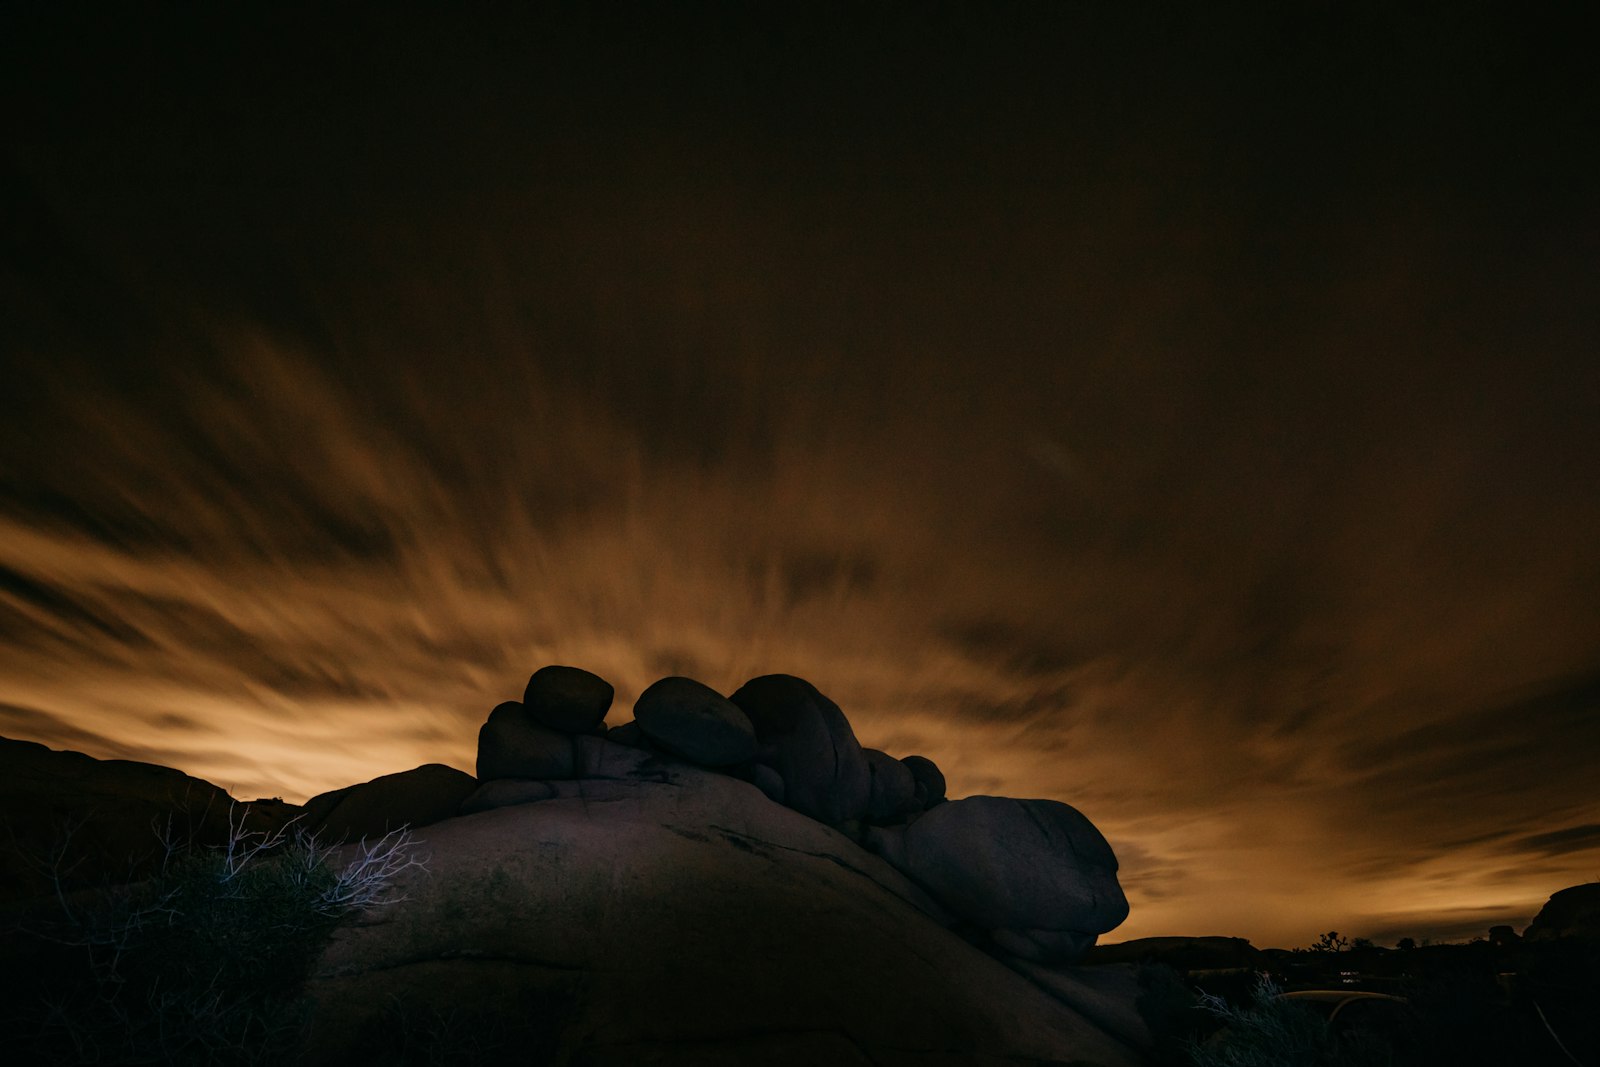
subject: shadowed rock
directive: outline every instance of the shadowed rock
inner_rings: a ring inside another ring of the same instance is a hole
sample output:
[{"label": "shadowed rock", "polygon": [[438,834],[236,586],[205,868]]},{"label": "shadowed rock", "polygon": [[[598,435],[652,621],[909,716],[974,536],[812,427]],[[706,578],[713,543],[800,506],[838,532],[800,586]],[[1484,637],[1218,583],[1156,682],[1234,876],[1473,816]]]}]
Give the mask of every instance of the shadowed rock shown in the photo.
[{"label": "shadowed rock", "polygon": [[786,797],[786,786],[780,774],[773,768],[764,764],[757,763],[753,768],[751,780],[770,800],[784,805]]},{"label": "shadowed rock", "polygon": [[574,771],[573,739],[571,735],[546,728],[533,721],[524,704],[508,701],[496,706],[479,732],[476,772],[480,780],[504,778],[555,779],[570,777]]},{"label": "shadowed rock", "polygon": [[127,760],[99,760],[78,752],[52,750],[39,743],[0,738],[0,899],[16,900],[55,893],[52,863],[65,891],[148,877],[162,860],[164,835],[179,844],[220,845],[228,838],[230,817],[242,820],[247,831],[271,832],[288,824],[303,809],[276,799],[236,803],[222,788],[167,767]]},{"label": "shadowed rock", "polygon": [[915,796],[918,806],[925,809],[945,800],[947,787],[944,775],[931,759],[918,755],[905,756],[902,761],[911,772],[915,783]]},{"label": "shadowed rock", "polygon": [[1600,882],[1591,882],[1563,889],[1553,894],[1525,930],[1524,938],[1529,941],[1548,941],[1566,937],[1600,942]]},{"label": "shadowed rock", "polygon": [[1087,955],[1085,962],[1096,965],[1128,963],[1132,964],[1157,963],[1166,965],[1180,971],[1230,968],[1263,970],[1268,967],[1267,957],[1243,938],[1217,936],[1164,936],[1141,938],[1117,943],[1094,946]]},{"label": "shadowed rock", "polygon": [[1015,956],[1047,962],[1064,962],[1078,959],[1099,934],[1117,927],[1128,915],[1128,904],[1116,878],[1117,862],[1112,849],[1092,823],[1073,807],[1056,801],[979,796],[939,804],[905,828],[873,828],[869,833],[869,844],[957,916],[993,934],[997,945]]},{"label": "shadowed rock", "polygon": [[759,677],[748,682],[729,698],[750,718],[758,743],[758,759],[778,772],[785,784],[785,803],[795,810],[832,826],[861,817],[866,811],[871,786],[866,759],[849,723],[838,706],[805,680],[782,674]]},{"label": "shadowed rock", "polygon": [[884,1067],[1003,1067],[1039,1063],[1134,1067],[1140,1056],[1099,1024],[942,926],[939,909],[910,881],[839,833],[764,799],[749,783],[675,762],[670,781],[576,779],[555,784],[559,797],[450,820],[421,834],[429,868],[403,872],[397,890],[406,900],[377,923],[350,928],[330,945],[312,977],[311,1063],[363,1063],[399,1011],[412,1018],[452,1017],[468,1011],[493,1020],[533,1020],[532,1030],[503,1051],[521,1060],[605,1067],[640,1064],[869,1063]]},{"label": "shadowed rock", "polygon": [[644,747],[649,741],[636,721],[632,720],[609,729],[606,735],[607,739],[615,743],[631,747]]},{"label": "shadowed rock", "polygon": [[315,796],[306,802],[306,824],[325,841],[350,841],[382,835],[405,826],[420,827],[454,816],[462,802],[479,786],[473,775],[439,764],[428,764],[407,771],[381,776],[373,780]]},{"label": "shadowed rock", "polygon": [[668,676],[652,684],[640,695],[634,706],[635,721],[642,732],[667,751],[704,766],[717,767],[736,764],[752,759],[756,753],[756,736],[750,720],[737,706],[711,688],[689,678]]},{"label": "shadowed rock", "polygon": [[552,784],[545,781],[522,779],[493,779],[482,783],[462,801],[457,814],[466,815],[502,807],[548,799],[556,795],[556,790]]},{"label": "shadowed rock", "polygon": [[870,780],[869,797],[866,819],[874,823],[886,823],[900,821],[907,813],[925,806],[918,803],[915,789],[916,783],[911,770],[904,762],[877,749],[867,747],[864,752],[868,765]]},{"label": "shadowed rock", "polygon": [[597,675],[576,667],[553,665],[535,670],[526,687],[523,702],[532,721],[547,728],[573,734],[589,733],[602,724],[614,697],[613,686]]}]

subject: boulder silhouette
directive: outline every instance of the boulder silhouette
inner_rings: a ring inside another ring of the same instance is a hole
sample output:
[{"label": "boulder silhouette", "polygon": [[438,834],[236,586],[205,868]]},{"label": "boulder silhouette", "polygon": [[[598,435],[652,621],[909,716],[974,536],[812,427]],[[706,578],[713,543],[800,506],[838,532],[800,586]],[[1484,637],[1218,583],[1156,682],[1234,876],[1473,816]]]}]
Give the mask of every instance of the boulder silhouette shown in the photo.
[{"label": "boulder silhouette", "polygon": [[495,706],[479,733],[476,771],[479,779],[512,778],[554,779],[571,777],[574,769],[573,736],[536,723],[524,704],[508,701]]},{"label": "boulder silhouette", "polygon": [[939,804],[905,827],[872,828],[867,839],[871,847],[928,891],[949,911],[991,935],[1003,951],[1025,959],[1047,962],[1070,962],[1080,958],[1100,934],[1117,927],[1128,915],[1128,904],[1116,878],[1117,862],[1110,845],[1088,819],[1071,806],[1055,801],[976,796]]},{"label": "boulder silhouette", "polygon": [[776,673],[752,679],[729,697],[752,721],[758,744],[758,760],[774,769],[785,783],[785,803],[793,809],[832,826],[861,818],[866,811],[870,794],[870,778],[865,755],[841,709],[806,680]]},{"label": "boulder silhouette", "polygon": [[100,760],[78,752],[54,750],[34,742],[0,738],[0,885],[0,899],[16,900],[148,877],[164,858],[166,837],[178,845],[220,845],[228,839],[230,818],[241,821],[247,831],[271,832],[281,828],[302,812],[299,806],[274,799],[238,803],[222,788],[169,767],[128,760]]},{"label": "boulder silhouette", "polygon": [[901,820],[908,813],[923,807],[916,799],[916,782],[911,769],[902,761],[878,749],[866,748],[863,752],[867,760],[870,778],[869,797],[866,818],[872,823],[886,823]]},{"label": "boulder silhouette", "polygon": [[912,774],[915,785],[915,796],[919,806],[925,809],[945,800],[947,787],[945,777],[933,760],[919,755],[910,755],[901,759]]},{"label": "boulder silhouette", "polygon": [[427,764],[407,771],[384,775],[370,781],[321,794],[307,801],[305,824],[325,841],[350,841],[381,836],[405,826],[420,827],[454,816],[463,801],[478,787],[478,780],[465,772],[439,764]]},{"label": "boulder silhouette", "polygon": [[614,697],[614,690],[610,683],[589,671],[569,666],[551,665],[540,668],[532,674],[526,686],[523,701],[533,722],[550,729],[575,734],[589,733],[601,725]]},{"label": "boulder silhouette", "polygon": [[[561,1062],[603,1067],[639,1064],[868,1063],[891,1067],[1058,1063],[1134,1067],[1140,1054],[1092,1016],[1113,994],[1060,971],[1061,990],[1047,991],[946,928],[943,911],[907,878],[838,832],[768,800],[748,782],[665,759],[657,776],[551,782],[557,797],[440,822],[419,834],[429,867],[405,871],[396,890],[406,898],[378,922],[351,927],[331,943],[312,975],[311,1064],[362,1061],[380,1047],[396,1018],[487,1018],[522,1027],[502,1050],[486,1050],[476,1062]],[[1119,1003],[1125,1011],[1139,993],[1130,971],[1124,975]]]},{"label": "boulder silhouette", "polygon": [[655,682],[644,690],[634,705],[634,719],[642,733],[666,750],[698,764],[713,767],[738,764],[752,759],[756,753],[756,736],[750,720],[740,708],[708,686],[686,677],[666,677]]},{"label": "boulder silhouette", "polygon": [[1523,936],[1525,940],[1537,942],[1569,938],[1600,942],[1600,882],[1591,882],[1562,889],[1551,896],[1526,929]]}]

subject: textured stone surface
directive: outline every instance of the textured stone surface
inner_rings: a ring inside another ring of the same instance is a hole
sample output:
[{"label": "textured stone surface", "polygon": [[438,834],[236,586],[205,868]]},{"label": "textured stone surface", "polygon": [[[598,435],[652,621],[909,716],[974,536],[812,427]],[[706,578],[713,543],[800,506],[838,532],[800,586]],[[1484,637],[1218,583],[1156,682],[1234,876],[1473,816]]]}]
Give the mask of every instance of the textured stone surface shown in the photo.
[{"label": "textured stone surface", "polygon": [[642,732],[664,749],[697,764],[713,767],[733,765],[752,759],[756,752],[756,736],[750,721],[741,709],[713,689],[688,677],[667,677],[659,680],[645,689],[634,705],[635,721]]},{"label": "textured stone surface", "polygon": [[614,697],[614,690],[610,683],[589,671],[570,666],[550,665],[535,671],[526,686],[523,701],[533,722],[554,730],[576,734],[589,733],[602,724]]},{"label": "textured stone surface", "polygon": [[729,698],[749,716],[758,740],[758,759],[778,772],[785,784],[785,803],[795,810],[832,826],[859,818],[866,812],[870,791],[870,778],[865,757],[848,721],[838,706],[805,680],[787,675],[769,675],[750,680]]},{"label": "textured stone surface", "polygon": [[377,921],[344,931],[321,959],[312,982],[314,1063],[349,1063],[380,1044],[397,1011],[412,1019],[467,1013],[526,1024],[509,1053],[572,1064],[869,1063],[890,1067],[1063,1063],[1133,1067],[1139,1055],[1088,1017],[944,928],[938,907],[903,876],[838,833],[767,800],[750,784],[678,763],[667,781],[580,779],[556,783],[557,798],[450,820],[422,832],[429,868],[405,872],[399,889],[407,898]]}]

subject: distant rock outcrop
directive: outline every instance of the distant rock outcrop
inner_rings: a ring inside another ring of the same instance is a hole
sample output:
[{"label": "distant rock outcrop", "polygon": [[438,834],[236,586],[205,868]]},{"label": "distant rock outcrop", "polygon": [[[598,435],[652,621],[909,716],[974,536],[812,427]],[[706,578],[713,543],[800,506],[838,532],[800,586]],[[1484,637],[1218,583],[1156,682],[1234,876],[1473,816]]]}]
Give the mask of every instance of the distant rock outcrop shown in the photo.
[{"label": "distant rock outcrop", "polygon": [[0,738],[0,900],[18,900],[145,877],[161,862],[167,843],[217,845],[228,839],[230,817],[241,821],[247,830],[271,832],[287,824],[301,809],[276,799],[239,805],[221,788],[171,768],[129,760],[99,760],[77,752],[56,751],[32,742]]},{"label": "distant rock outcrop", "polygon": [[1161,963],[1180,971],[1245,969],[1261,970],[1267,967],[1267,956],[1244,938],[1219,936],[1168,936],[1142,938],[1111,944],[1097,945],[1089,951],[1084,961],[1098,965],[1111,964]]},{"label": "distant rock outcrop", "polygon": [[1525,941],[1539,942],[1568,938],[1600,942],[1600,882],[1592,882],[1569,887],[1553,894],[1523,933]]}]

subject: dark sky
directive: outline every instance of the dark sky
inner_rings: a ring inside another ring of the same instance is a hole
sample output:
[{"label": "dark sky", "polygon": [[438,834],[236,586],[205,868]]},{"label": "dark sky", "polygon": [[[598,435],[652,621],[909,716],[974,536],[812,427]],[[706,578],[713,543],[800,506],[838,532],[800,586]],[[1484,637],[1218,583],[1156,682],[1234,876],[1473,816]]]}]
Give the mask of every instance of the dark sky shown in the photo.
[{"label": "dark sky", "polygon": [[937,759],[954,792],[1058,797],[1083,809],[1118,849],[1134,912],[1119,936],[1223,933],[1294,946],[1329,928],[1379,938],[1474,935],[1498,920],[1523,925],[1551,891],[1600,876],[1600,299],[1600,211],[1585,153],[1599,124],[1580,27],[1488,5],[1084,5],[665,5],[653,12],[586,3],[467,16],[226,10],[0,15],[5,142],[0,162],[0,734],[178,766],[245,795],[305,795],[432,760],[471,768],[477,725],[545,662],[585,665],[617,684],[616,722],[656,676],[685,673],[726,691],[760,672],[797,672],[840,701],[865,744]]}]

